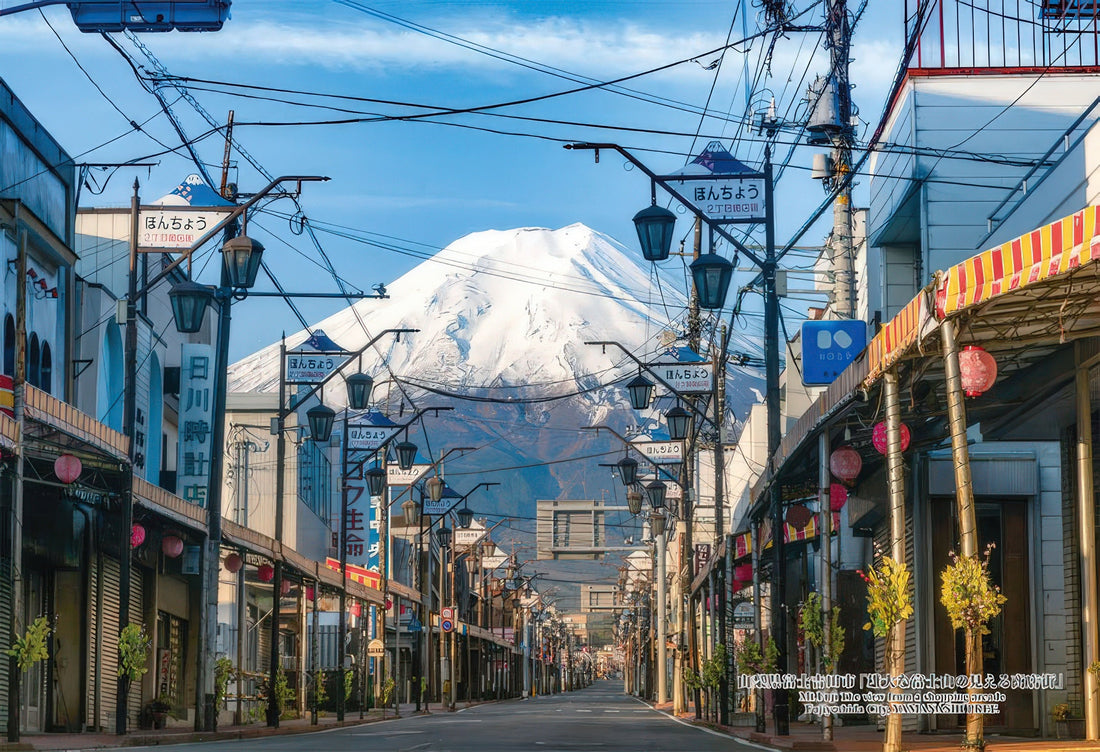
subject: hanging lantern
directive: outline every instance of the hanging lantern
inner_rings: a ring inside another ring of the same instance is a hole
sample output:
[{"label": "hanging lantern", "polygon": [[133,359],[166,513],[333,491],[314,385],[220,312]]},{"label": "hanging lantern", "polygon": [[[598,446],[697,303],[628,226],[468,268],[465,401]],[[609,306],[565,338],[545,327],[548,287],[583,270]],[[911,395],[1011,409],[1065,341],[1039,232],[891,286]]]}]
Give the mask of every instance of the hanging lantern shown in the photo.
[{"label": "hanging lantern", "polygon": [[371,392],[373,387],[373,380],[369,375],[361,373],[357,373],[348,376],[345,380],[347,389],[349,405],[353,410],[364,410],[369,406]]},{"label": "hanging lantern", "polygon": [[213,288],[187,279],[171,287],[168,293],[175,323],[177,330],[182,333],[197,333],[202,327],[206,307],[214,301],[215,295]]},{"label": "hanging lantern", "polygon": [[420,511],[419,505],[410,498],[402,504],[403,520],[406,527],[416,527],[419,525]]},{"label": "hanging lantern", "polygon": [[162,538],[162,553],[169,558],[177,558],[182,554],[184,547],[184,542],[178,535],[169,535]]},{"label": "hanging lantern", "polygon": [[786,523],[796,528],[800,529],[806,526],[812,518],[813,514],[808,507],[802,504],[793,504],[787,508],[785,516]]},{"label": "hanging lantern", "polygon": [[305,588],[305,593],[307,600],[311,602],[315,600],[315,590],[313,586],[309,586]]},{"label": "hanging lantern", "polygon": [[646,493],[649,499],[652,508],[655,510],[664,508],[667,491],[667,485],[660,481],[653,481],[646,485]]},{"label": "hanging lantern", "polygon": [[350,615],[354,617],[360,617],[362,610],[361,604],[357,601],[350,604]]},{"label": "hanging lantern", "polygon": [[652,532],[654,536],[659,538],[665,534],[667,520],[662,511],[654,509],[650,515],[650,523]]},{"label": "hanging lantern", "polygon": [[678,405],[676,405],[665,413],[665,418],[669,434],[671,440],[676,441],[684,440],[687,436],[689,431],[692,417],[689,412]]},{"label": "hanging lantern", "polygon": [[639,374],[627,384],[627,389],[630,403],[633,409],[638,410],[645,409],[649,404],[654,387],[653,383],[640,374]]},{"label": "hanging lantern", "polygon": [[993,386],[997,376],[997,367],[996,360],[984,349],[975,345],[967,345],[959,352],[958,357],[962,389],[968,397],[978,397]]},{"label": "hanging lantern", "polygon": [[429,499],[434,503],[438,503],[442,500],[445,486],[445,482],[437,475],[435,475],[425,481],[424,485]]},{"label": "hanging lantern", "polygon": [[638,235],[643,258],[649,261],[659,261],[667,259],[670,253],[674,227],[676,220],[675,214],[669,210],[652,204],[638,212],[633,219]]},{"label": "hanging lantern", "polygon": [[139,523],[134,523],[131,528],[130,543],[131,547],[134,548],[141,546],[145,540],[146,536],[146,531],[143,525]]},{"label": "hanging lantern", "polygon": [[629,486],[636,482],[637,478],[637,471],[638,465],[637,461],[629,457],[624,457],[616,465],[621,481],[625,486]]},{"label": "hanging lantern", "polygon": [[416,445],[408,441],[402,441],[395,444],[395,451],[398,465],[402,471],[406,471],[410,470],[414,463],[417,452]]},{"label": "hanging lantern", "polygon": [[236,553],[231,553],[225,557],[224,564],[227,571],[231,573],[237,573],[242,567],[244,562],[241,556]]},{"label": "hanging lantern", "polygon": [[[874,426],[872,437],[872,443],[875,449],[881,454],[885,455],[887,452],[887,429],[885,421],[881,421]],[[908,448],[910,443],[911,437],[910,431],[906,424],[900,422],[899,426],[900,444],[901,444],[900,451],[905,452]]]},{"label": "hanging lantern", "polygon": [[365,474],[369,494],[373,497],[381,496],[384,492],[386,486],[387,476],[386,472],[382,467],[375,466],[368,469]]},{"label": "hanging lantern", "polygon": [[862,468],[862,459],[858,452],[850,447],[841,447],[831,453],[829,460],[829,467],[832,474],[842,481],[849,484],[857,478]]},{"label": "hanging lantern", "polygon": [[62,454],[54,460],[54,472],[58,479],[63,483],[68,484],[73,482],[78,479],[82,472],[82,464],[79,458],[70,454]]},{"label": "hanging lantern", "polygon": [[848,498],[848,491],[846,487],[841,484],[835,483],[830,485],[830,507],[831,511],[836,512],[840,511],[844,506]]},{"label": "hanging lantern", "polygon": [[751,582],[752,578],[752,564],[742,564],[734,567],[734,576],[736,580],[743,582],[747,581]]},{"label": "hanging lantern", "polygon": [[261,265],[264,246],[259,242],[244,235],[238,235],[226,241],[223,245],[223,270],[230,285],[235,288],[248,290],[254,286]]},{"label": "hanging lantern", "polygon": [[322,403],[309,409],[306,414],[312,440],[315,442],[322,443],[329,441],[332,431],[335,419],[335,411]]},{"label": "hanging lantern", "polygon": [[631,514],[636,515],[640,512],[642,501],[642,492],[635,490],[627,491],[626,497],[628,508]]},{"label": "hanging lantern", "polygon": [[284,578],[281,582],[280,590],[282,595],[286,596],[290,593],[292,588],[292,582],[288,579]]},{"label": "hanging lantern", "polygon": [[719,309],[723,307],[734,268],[731,262],[716,254],[709,253],[701,256],[693,261],[689,266],[693,279],[700,307],[709,310]]},{"label": "hanging lantern", "polygon": [[266,563],[259,566],[257,570],[257,577],[262,582],[271,582],[274,577],[274,569],[272,565]]}]

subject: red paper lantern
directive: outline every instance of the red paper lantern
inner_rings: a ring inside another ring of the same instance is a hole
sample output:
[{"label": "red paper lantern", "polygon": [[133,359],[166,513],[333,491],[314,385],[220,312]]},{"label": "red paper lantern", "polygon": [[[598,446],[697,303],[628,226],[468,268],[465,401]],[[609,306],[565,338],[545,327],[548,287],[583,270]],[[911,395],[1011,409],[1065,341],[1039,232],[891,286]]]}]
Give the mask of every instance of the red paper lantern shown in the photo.
[{"label": "red paper lantern", "polygon": [[735,579],[741,582],[750,581],[752,580],[752,564],[742,564],[734,567],[734,575]]},{"label": "red paper lantern", "polygon": [[350,606],[350,612],[351,616],[355,617],[359,617],[361,614],[361,604],[357,602],[353,602]]},{"label": "red paper lantern", "polygon": [[306,586],[306,596],[307,600],[311,602],[315,600],[315,590],[313,586]]},{"label": "red paper lantern", "polygon": [[[881,421],[875,425],[872,435],[872,443],[875,449],[881,454],[885,455],[887,452],[887,429],[885,421]],[[900,423],[899,428],[900,442],[901,446],[900,451],[905,452],[908,448],[910,443],[911,437],[910,431],[905,423]]]},{"label": "red paper lantern", "polygon": [[139,547],[145,541],[146,533],[144,526],[139,523],[133,523],[131,530],[130,543],[132,548]]},{"label": "red paper lantern", "polygon": [[831,453],[829,460],[829,465],[831,473],[843,482],[850,483],[858,477],[862,468],[862,459],[858,452],[850,447],[841,447]]},{"label": "red paper lantern", "polygon": [[184,547],[184,542],[179,536],[173,535],[167,535],[162,540],[162,551],[164,555],[170,558],[177,558],[182,554]]},{"label": "red paper lantern", "polygon": [[290,592],[292,588],[292,584],[289,580],[284,578],[281,582],[281,586],[280,588],[282,596],[287,596]]},{"label": "red paper lantern", "polygon": [[263,582],[271,582],[274,577],[274,569],[272,565],[264,563],[258,567],[257,572],[258,579]]},{"label": "red paper lantern", "polygon": [[225,569],[231,573],[237,573],[243,567],[243,560],[239,554],[235,553],[231,553],[225,557],[224,561]]},{"label": "red paper lantern", "polygon": [[831,511],[836,512],[840,511],[843,507],[848,499],[848,492],[847,488],[840,484],[834,483],[830,485],[830,507]]},{"label": "red paper lantern", "polygon": [[813,514],[806,505],[799,504],[795,504],[788,507],[785,516],[786,523],[796,528],[804,528],[812,518]]},{"label": "red paper lantern", "polygon": [[55,474],[62,483],[68,484],[78,479],[82,472],[82,464],[79,458],[70,454],[63,454],[55,459],[54,466],[54,470]]},{"label": "red paper lantern", "polygon": [[958,357],[962,387],[967,397],[977,397],[993,386],[997,376],[997,367],[996,360],[984,349],[975,345],[967,345],[959,352]]}]

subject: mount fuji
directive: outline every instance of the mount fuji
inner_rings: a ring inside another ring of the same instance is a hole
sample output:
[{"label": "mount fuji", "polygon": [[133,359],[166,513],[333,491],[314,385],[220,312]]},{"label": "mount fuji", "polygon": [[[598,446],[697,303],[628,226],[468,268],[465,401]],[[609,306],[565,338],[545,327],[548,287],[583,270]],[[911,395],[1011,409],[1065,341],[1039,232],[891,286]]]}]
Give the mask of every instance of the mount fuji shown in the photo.
[{"label": "mount fuji", "polygon": [[[384,337],[362,357],[362,368],[375,378],[374,405],[400,423],[410,418],[409,398],[418,408],[445,406],[454,410],[426,416],[409,434],[425,461],[452,447],[473,447],[477,450],[446,459],[446,481],[460,494],[483,480],[502,484],[469,501],[476,513],[515,515],[513,526],[534,533],[535,499],[600,499],[622,505],[623,487],[601,463],[614,463],[624,448],[612,435],[580,429],[605,423],[621,433],[645,431],[660,439],[663,430],[656,412],[638,418],[629,405],[624,384],[637,373],[637,366],[614,347],[585,346],[584,341],[616,341],[645,362],[676,343],[676,330],[688,304],[683,293],[657,281],[638,256],[607,236],[577,223],[557,230],[534,228],[478,232],[457,240],[389,285],[387,300],[361,300],[315,325],[344,350],[355,351],[385,328],[412,328],[417,333]],[[277,342],[231,365],[229,383],[232,392],[277,390],[279,346]],[[744,419],[761,379],[746,371],[729,371],[726,391],[730,422]],[[325,403],[338,410],[347,403],[342,384],[325,390]],[[287,338],[287,349],[295,349],[311,335],[305,330]],[[758,343],[740,342],[745,349],[759,349]]]}]

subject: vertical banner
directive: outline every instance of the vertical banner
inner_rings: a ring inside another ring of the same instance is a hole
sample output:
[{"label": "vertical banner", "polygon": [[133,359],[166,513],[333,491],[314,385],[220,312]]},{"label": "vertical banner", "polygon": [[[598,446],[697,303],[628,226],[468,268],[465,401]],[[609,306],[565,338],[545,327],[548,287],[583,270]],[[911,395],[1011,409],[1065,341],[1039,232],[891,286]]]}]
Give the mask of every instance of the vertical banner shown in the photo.
[{"label": "vertical banner", "polygon": [[374,452],[349,450],[348,455],[344,497],[347,508],[347,534],[344,543],[348,564],[375,571],[379,569],[379,503],[369,496],[365,473],[371,466]]},{"label": "vertical banner", "polygon": [[213,440],[211,428],[215,379],[214,368],[214,350],[212,345],[183,343],[180,372],[179,417],[179,432],[177,466],[177,493],[188,502],[205,507],[210,483],[210,469]]}]

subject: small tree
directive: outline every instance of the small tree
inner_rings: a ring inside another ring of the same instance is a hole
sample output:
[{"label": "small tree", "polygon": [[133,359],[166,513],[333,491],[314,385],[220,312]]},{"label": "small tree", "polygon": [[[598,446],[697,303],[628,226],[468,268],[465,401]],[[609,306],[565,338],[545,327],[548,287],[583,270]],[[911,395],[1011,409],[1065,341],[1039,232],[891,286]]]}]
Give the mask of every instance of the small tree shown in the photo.
[{"label": "small tree", "polygon": [[[871,568],[868,574],[858,572],[867,585],[868,614],[870,618],[863,628],[872,632],[876,637],[884,639],[885,656],[884,665],[885,672],[893,677],[899,674],[904,656],[897,651],[895,633],[914,612],[910,592],[910,573],[905,563],[884,555],[879,566]],[[902,717],[900,713],[892,713],[887,716],[884,749],[895,752],[901,736],[901,725]]]},{"label": "small tree", "polygon": [[118,675],[123,681],[123,689],[124,697],[128,692],[133,682],[139,680],[148,670],[148,655],[151,644],[151,638],[146,635],[143,625],[130,623],[126,625],[119,634],[118,645],[119,658],[118,667]]},{"label": "small tree", "polygon": [[[49,635],[52,629],[48,619],[45,615],[40,615],[28,626],[24,635],[16,637],[11,648],[7,650],[7,654],[15,660],[20,675],[24,673],[37,663],[48,658],[48,643]],[[19,741],[19,734],[20,718],[13,724],[9,724],[7,740],[13,742]],[[15,693],[19,693],[17,684],[10,690]]]},{"label": "small tree", "polygon": [[214,673],[215,703],[216,712],[220,711],[226,699],[228,686],[229,681],[234,677],[234,670],[232,662],[227,656],[221,656],[216,660]]},{"label": "small tree", "polygon": [[[964,636],[966,669],[968,674],[981,673],[975,669],[981,656],[981,636],[989,633],[988,622],[1000,613],[1002,605],[1008,600],[993,583],[988,568],[988,563],[993,547],[991,542],[982,556],[961,557],[951,552],[952,563],[948,565],[943,574],[941,598],[953,628],[963,630]],[[963,747],[969,749],[983,749],[985,745],[984,738],[984,717],[977,713],[968,713]],[[971,693],[981,691],[976,688],[970,688]]]}]

